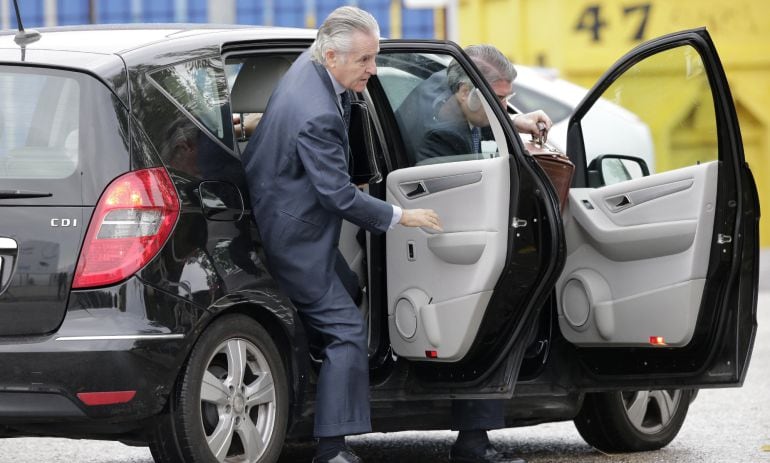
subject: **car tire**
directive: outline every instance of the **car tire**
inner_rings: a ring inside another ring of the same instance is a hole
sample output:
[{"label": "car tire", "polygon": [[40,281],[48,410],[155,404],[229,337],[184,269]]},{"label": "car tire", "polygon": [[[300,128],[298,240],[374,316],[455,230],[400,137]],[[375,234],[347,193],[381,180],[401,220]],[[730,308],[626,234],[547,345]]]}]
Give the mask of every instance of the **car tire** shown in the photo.
[{"label": "car tire", "polygon": [[676,436],[681,428],[692,400],[696,391],[674,389],[669,390],[632,391],[586,394],[582,408],[574,420],[577,430],[587,443],[604,452],[631,452],[657,450],[669,444]]},{"label": "car tire", "polygon": [[152,455],[157,463],[203,463],[226,462],[251,463],[274,463],[280,455],[287,428],[289,393],[285,367],[274,341],[263,327],[249,317],[238,315],[228,315],[217,321],[202,334],[184,367],[175,387],[175,392],[167,409],[157,420],[149,440]]}]

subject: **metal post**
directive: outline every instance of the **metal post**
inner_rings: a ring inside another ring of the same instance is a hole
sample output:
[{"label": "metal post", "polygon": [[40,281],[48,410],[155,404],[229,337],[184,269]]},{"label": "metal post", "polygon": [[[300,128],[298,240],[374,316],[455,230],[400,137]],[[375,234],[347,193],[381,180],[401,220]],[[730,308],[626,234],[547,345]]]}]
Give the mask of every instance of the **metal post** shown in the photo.
[{"label": "metal post", "polygon": [[459,44],[459,0],[448,0],[446,9],[447,29],[447,39]]},{"label": "metal post", "polygon": [[188,0],[175,0],[175,8],[174,12],[175,22],[189,22],[188,7]]},{"label": "metal post", "polygon": [[137,23],[142,22],[143,18],[143,9],[141,0],[131,0],[131,13],[132,21]]},{"label": "metal post", "polygon": [[208,0],[208,21],[211,23],[230,24],[235,23],[236,15],[236,7],[235,0]]},{"label": "metal post", "polygon": [[58,24],[58,15],[57,0],[45,0],[44,7],[44,25],[48,27],[55,26]]},{"label": "metal post", "polygon": [[275,17],[274,4],[273,0],[264,0],[263,4],[264,10],[264,16],[263,14],[264,21],[264,25],[273,26],[275,21]]},{"label": "metal post", "polygon": [[316,7],[315,0],[305,0],[304,4],[305,8],[305,27],[310,28],[317,28]]},{"label": "metal post", "polygon": [[7,30],[10,29],[9,0],[0,0],[0,25],[3,30]]},{"label": "metal post", "polygon": [[97,24],[98,22],[99,17],[98,10],[98,0],[89,0],[89,20],[91,24]]}]

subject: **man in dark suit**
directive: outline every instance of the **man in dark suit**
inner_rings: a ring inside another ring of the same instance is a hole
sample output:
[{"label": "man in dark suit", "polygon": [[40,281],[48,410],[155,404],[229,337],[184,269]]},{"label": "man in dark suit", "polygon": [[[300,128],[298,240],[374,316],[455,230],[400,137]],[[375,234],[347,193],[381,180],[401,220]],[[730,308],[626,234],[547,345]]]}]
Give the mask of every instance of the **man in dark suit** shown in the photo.
[{"label": "man in dark suit", "polygon": [[271,273],[295,305],[309,334],[323,340],[323,360],[317,384],[314,434],[320,441],[313,462],[345,463],[362,461],[345,446],[345,435],[370,432],[367,330],[362,317],[335,268],[340,263],[338,244],[342,218],[372,232],[382,233],[397,224],[442,229],[435,211],[422,209],[404,210],[363,193],[352,184],[348,172],[348,146],[347,121],[350,105],[350,92],[363,92],[369,78],[376,73],[375,58],[379,50],[379,28],[372,15],[354,7],[341,7],[331,13],[321,26],[314,44],[296,60],[277,86],[242,158],[247,175],[253,211]]},{"label": "man in dark suit", "polygon": [[[412,163],[426,162],[440,157],[481,153],[481,139],[491,138],[488,128],[489,122],[481,101],[482,97],[458,61],[453,61],[446,69],[435,73],[416,87],[403,101],[395,115],[406,140],[407,153]],[[521,459],[503,452],[498,452],[488,439],[487,430],[504,427],[504,402],[500,400],[454,400],[452,404],[452,429],[459,430],[457,440],[450,451],[450,461],[454,463],[525,463]],[[512,63],[495,47],[488,45],[473,45],[464,50],[490,85],[501,105],[507,108],[507,100],[513,93],[513,84],[517,73]],[[514,126],[519,132],[536,134],[551,127],[553,121],[541,110],[514,116]]]}]

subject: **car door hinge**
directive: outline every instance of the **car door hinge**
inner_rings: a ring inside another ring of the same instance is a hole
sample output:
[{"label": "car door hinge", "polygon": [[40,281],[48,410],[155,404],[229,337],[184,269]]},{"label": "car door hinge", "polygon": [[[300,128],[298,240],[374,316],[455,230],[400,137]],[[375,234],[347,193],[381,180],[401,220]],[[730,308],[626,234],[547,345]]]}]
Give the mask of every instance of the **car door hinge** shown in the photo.
[{"label": "car door hinge", "polygon": [[732,235],[718,234],[718,236],[717,240],[718,244],[724,244],[731,243],[732,241]]},{"label": "car door hinge", "polygon": [[514,217],[512,221],[512,227],[515,228],[521,228],[526,227],[528,223],[527,220]]}]

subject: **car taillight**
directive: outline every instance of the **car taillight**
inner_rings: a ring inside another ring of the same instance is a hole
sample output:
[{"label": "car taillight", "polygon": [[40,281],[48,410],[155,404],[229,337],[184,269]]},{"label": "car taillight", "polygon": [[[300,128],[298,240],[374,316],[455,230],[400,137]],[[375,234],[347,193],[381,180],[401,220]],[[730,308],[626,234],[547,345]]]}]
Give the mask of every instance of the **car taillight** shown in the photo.
[{"label": "car taillight", "polygon": [[152,168],[128,173],[114,180],[107,188],[98,202],[87,232],[78,262],[72,289],[79,289],[113,284],[124,280],[135,273],[149,262],[163,246],[174,226],[179,214],[179,200],[171,180],[163,168]]}]

